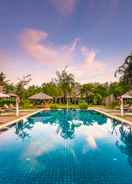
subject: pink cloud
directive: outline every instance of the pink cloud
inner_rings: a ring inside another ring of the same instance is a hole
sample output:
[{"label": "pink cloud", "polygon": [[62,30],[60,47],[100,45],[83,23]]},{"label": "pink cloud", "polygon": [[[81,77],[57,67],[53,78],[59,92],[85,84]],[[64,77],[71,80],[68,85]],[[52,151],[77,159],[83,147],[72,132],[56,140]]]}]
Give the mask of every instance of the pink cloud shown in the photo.
[{"label": "pink cloud", "polygon": [[[47,67],[48,65],[48,68],[43,72],[45,72],[46,80],[54,77],[56,70],[60,70],[66,66],[67,65],[68,65],[69,71],[73,72],[78,80],[79,81],[85,82],[90,81],[103,81],[110,80],[112,77],[111,71],[109,75],[108,74],[108,69],[110,70],[107,66],[107,62],[102,61],[98,61],[96,52],[92,49],[90,49],[85,46],[81,46],[80,44],[80,40],[79,38],[75,38],[73,42],[70,43],[72,44],[62,45],[57,45],[50,42],[49,41],[49,36],[47,32],[45,32],[37,30],[29,29],[25,29],[21,34],[20,39],[21,37],[21,44],[24,49],[25,53],[31,58],[38,63],[43,64]],[[82,59],[78,59],[78,56],[81,56]]]},{"label": "pink cloud", "polygon": [[[66,66],[68,66],[68,70],[74,74],[77,81],[82,82],[102,82],[114,80],[113,75],[114,72],[117,67],[117,63],[111,65],[107,63],[114,63],[113,60],[107,62],[107,60],[99,60],[97,53],[94,49],[88,48],[84,45],[82,45],[80,39],[76,38],[70,43],[64,45],[60,45],[53,43],[48,39],[50,35],[46,32],[34,29],[25,29],[20,35],[20,43],[23,51],[24,51],[23,55],[18,55],[18,53],[11,54],[7,51],[0,49],[0,65],[1,71],[6,72],[8,78],[12,81],[16,82],[17,79],[25,74],[29,73],[32,75],[33,83],[37,84],[41,84],[43,82],[47,82],[51,80],[51,79],[55,77],[56,70],[62,70]],[[115,60],[117,61],[117,57]]]},{"label": "pink cloud", "polygon": [[82,47],[81,50],[82,54],[83,54],[85,59],[84,60],[84,64],[86,65],[91,64],[95,61],[96,55],[95,51],[93,50],[91,50],[85,47]]},{"label": "pink cloud", "polygon": [[51,0],[52,5],[53,5],[60,14],[65,15],[70,15],[75,11],[76,3],[77,5],[77,0]]},{"label": "pink cloud", "polygon": [[[22,33],[20,37],[21,39],[21,44],[24,49],[28,55],[32,57],[35,61],[47,64],[66,64],[71,60],[70,56],[71,57],[70,53],[68,49],[66,50],[62,47],[61,46],[57,46],[53,44],[49,44],[47,39],[48,37],[48,33],[36,30],[30,29],[25,29]],[[70,47],[69,48],[70,50]]]}]

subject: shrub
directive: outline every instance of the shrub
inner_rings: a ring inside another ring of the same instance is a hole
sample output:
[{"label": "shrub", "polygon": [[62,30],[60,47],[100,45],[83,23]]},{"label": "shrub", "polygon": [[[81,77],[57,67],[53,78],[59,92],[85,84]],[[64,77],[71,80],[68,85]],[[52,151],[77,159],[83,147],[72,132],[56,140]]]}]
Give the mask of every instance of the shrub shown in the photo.
[{"label": "shrub", "polygon": [[109,105],[106,107],[113,109],[118,106],[119,106],[119,103],[115,101],[116,102],[113,102]]},{"label": "shrub", "polygon": [[23,108],[32,108],[33,106],[31,102],[27,99],[25,99],[21,101],[21,104]]},{"label": "shrub", "polygon": [[79,106],[80,109],[88,109],[88,104],[84,102],[82,103],[80,103]]},{"label": "shrub", "polygon": [[56,110],[54,109],[59,109],[59,106],[56,104],[52,104],[50,105],[50,109]]}]

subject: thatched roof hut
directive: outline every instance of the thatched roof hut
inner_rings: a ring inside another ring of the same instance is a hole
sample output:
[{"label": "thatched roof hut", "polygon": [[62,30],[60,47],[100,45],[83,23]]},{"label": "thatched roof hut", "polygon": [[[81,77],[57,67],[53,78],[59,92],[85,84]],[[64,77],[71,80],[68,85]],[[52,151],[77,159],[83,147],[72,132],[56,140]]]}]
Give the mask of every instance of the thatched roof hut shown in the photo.
[{"label": "thatched roof hut", "polygon": [[9,93],[7,94],[11,97],[15,97],[16,99],[17,96],[19,96],[14,93]]},{"label": "thatched roof hut", "polygon": [[2,93],[0,93],[0,98],[9,98],[9,95]]},{"label": "thatched roof hut", "polygon": [[53,100],[53,97],[50,96],[44,93],[40,92],[40,93],[34,95],[28,98],[31,100],[35,100],[34,101],[36,100],[43,101],[48,101]]}]

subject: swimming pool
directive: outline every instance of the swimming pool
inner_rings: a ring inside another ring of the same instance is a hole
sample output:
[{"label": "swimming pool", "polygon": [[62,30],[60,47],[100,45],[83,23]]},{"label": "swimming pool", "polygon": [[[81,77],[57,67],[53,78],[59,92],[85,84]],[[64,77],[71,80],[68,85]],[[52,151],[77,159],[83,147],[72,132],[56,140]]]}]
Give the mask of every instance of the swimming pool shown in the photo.
[{"label": "swimming pool", "polygon": [[11,127],[6,131],[0,131],[0,184],[132,184],[132,127],[111,119],[101,114],[94,111],[72,110],[54,110],[52,111],[46,111],[38,113],[26,119]]}]

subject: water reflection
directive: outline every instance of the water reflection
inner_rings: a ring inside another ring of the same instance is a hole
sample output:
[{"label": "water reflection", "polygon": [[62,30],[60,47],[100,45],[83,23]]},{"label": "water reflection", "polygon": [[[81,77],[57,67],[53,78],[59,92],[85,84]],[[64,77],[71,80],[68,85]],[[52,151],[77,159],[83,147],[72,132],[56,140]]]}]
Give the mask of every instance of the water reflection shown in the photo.
[{"label": "water reflection", "polygon": [[19,122],[19,123],[16,124],[16,132],[15,130],[16,135],[22,139],[23,141],[25,138],[29,138],[30,136],[30,131],[28,130],[32,129],[35,123],[36,122],[31,120],[33,119],[29,118],[28,119],[24,119],[24,120]]},{"label": "water reflection", "polygon": [[129,164],[132,166],[132,127],[131,127],[127,125],[123,126],[125,125],[119,125],[118,123],[118,129],[120,133],[120,137],[119,141],[116,142],[117,147],[121,150],[121,152],[127,155]]},{"label": "water reflection", "polygon": [[[100,114],[93,111],[67,111],[63,110],[65,111],[53,111],[41,112],[38,114],[31,117],[24,121],[19,122],[16,126],[16,135],[23,140],[24,140],[31,137],[32,130],[38,122],[41,122],[42,126],[47,125],[53,126],[55,131],[57,135],[65,140],[71,140],[75,138],[79,135],[80,137],[81,135],[86,138],[85,139],[87,143],[91,148],[96,149],[97,147],[97,139],[101,139],[106,137],[110,135],[113,135],[116,141],[116,145],[120,150],[122,153],[127,155],[129,164],[132,166],[132,127],[122,124],[119,122],[115,120],[110,119],[105,116]],[[49,140],[47,139],[48,144],[50,145],[50,141],[52,146],[47,146],[51,148],[55,145],[53,139],[57,144],[59,143],[57,139],[56,140],[55,135]],[[41,152],[43,152],[42,145],[41,147],[42,144],[39,144],[41,148]],[[44,140],[40,140],[44,143],[43,144],[44,146],[46,144]]]},{"label": "water reflection", "polygon": [[97,124],[102,125],[106,123],[107,119],[106,117],[96,112],[92,111],[87,111],[89,112],[83,111],[68,111],[68,112],[64,110],[65,111],[53,111],[41,112],[31,117],[26,120],[19,122],[16,126],[16,133],[20,138],[25,139],[26,137],[30,137],[30,132],[29,130],[33,128],[35,123],[40,122],[45,123],[43,124],[48,124],[52,125],[53,124],[57,125],[56,133],[58,134],[65,139],[73,139],[75,136],[75,129],[79,128],[81,125],[85,125],[89,126],[94,124],[95,123],[99,123]]}]

